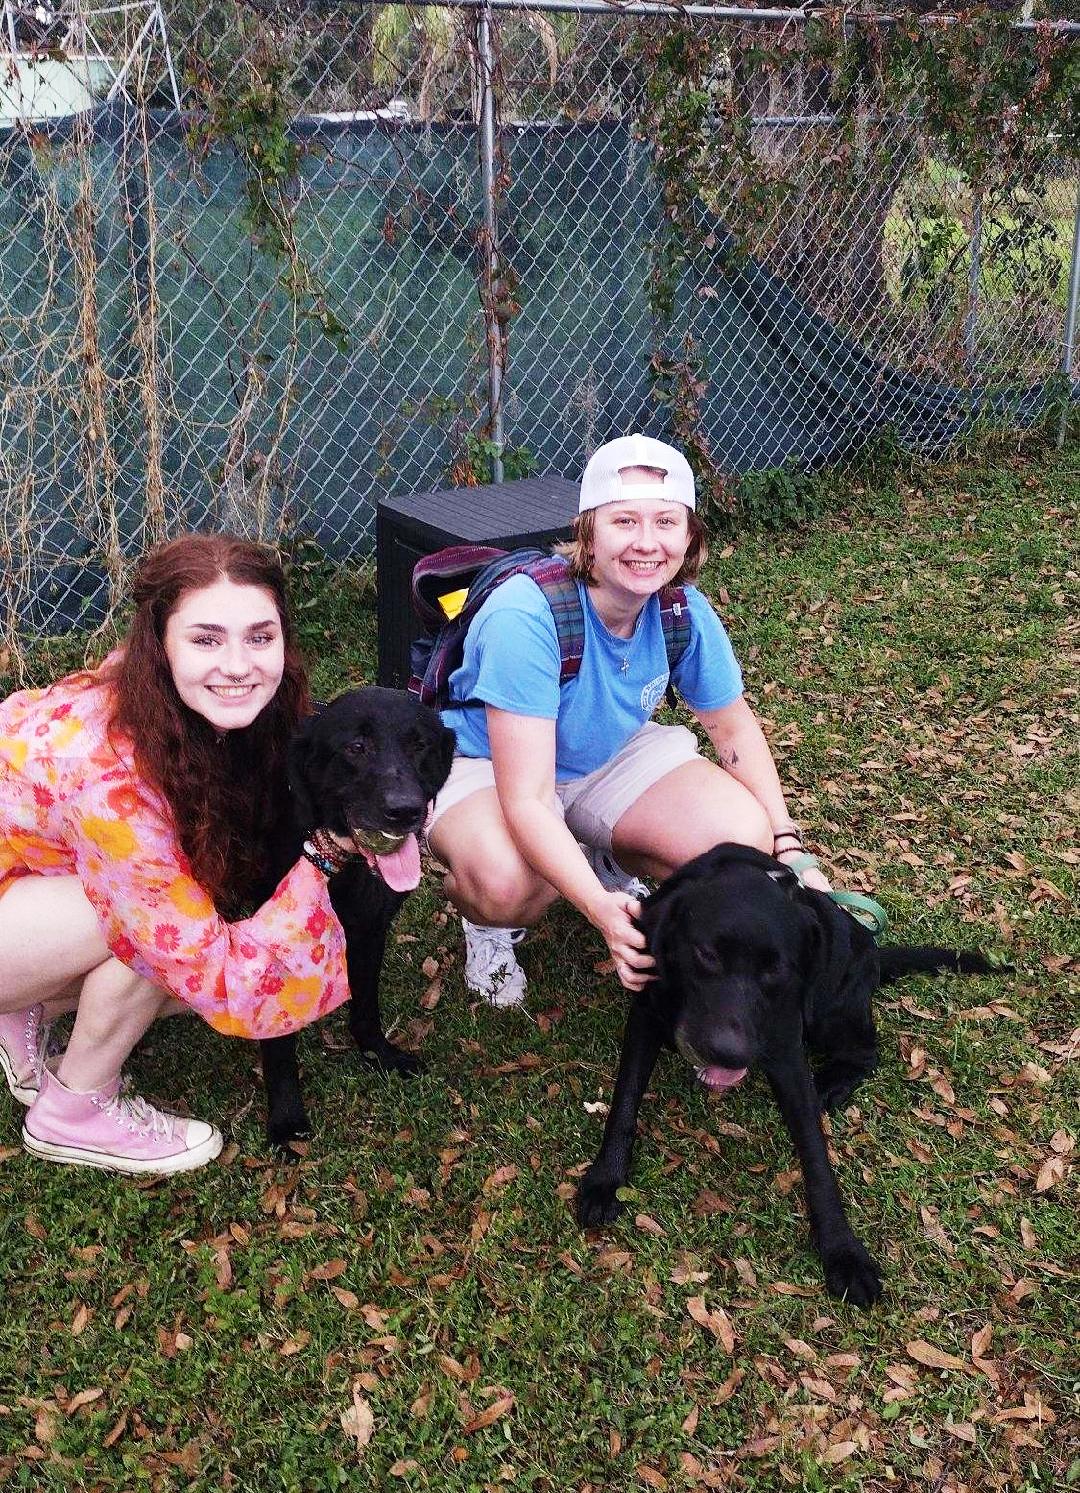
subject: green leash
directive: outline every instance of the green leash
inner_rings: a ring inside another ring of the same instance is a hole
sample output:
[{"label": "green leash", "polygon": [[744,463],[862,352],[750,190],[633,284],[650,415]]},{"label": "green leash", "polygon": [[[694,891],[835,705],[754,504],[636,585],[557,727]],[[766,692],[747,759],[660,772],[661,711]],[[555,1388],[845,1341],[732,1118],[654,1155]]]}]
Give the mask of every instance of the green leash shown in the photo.
[{"label": "green leash", "polygon": [[[863,925],[877,939],[883,934],[888,924],[887,914],[882,906],[872,898],[859,893],[843,890],[831,890],[828,894],[830,898]],[[821,868],[817,856],[804,852],[783,863],[797,876],[802,886],[802,873],[811,868],[816,869]]]}]

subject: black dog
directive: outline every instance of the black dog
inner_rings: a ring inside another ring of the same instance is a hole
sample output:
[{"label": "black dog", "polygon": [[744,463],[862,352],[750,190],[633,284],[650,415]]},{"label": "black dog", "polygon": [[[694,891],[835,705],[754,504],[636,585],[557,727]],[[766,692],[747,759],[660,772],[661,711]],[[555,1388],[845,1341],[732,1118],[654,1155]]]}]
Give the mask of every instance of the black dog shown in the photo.
[{"label": "black dog", "polygon": [[[348,1026],[364,1060],[383,1071],[411,1076],[423,1067],[418,1059],[389,1041],[383,1033],[379,1005],[379,982],[388,928],[421,872],[416,834],[422,827],[429,804],[447,779],[453,756],[455,734],[443,726],[435,713],[402,692],[367,686],[343,694],[304,723],[290,744],[291,820],[281,826],[266,896],[298,858],[307,834],[321,827],[353,839],[359,853],[328,882],[331,904],[344,930],[351,1000]],[[267,1091],[269,1139],[279,1146],[311,1132],[300,1089],[295,1034],[261,1042],[263,1075]]]},{"label": "black dog", "polygon": [[[794,874],[779,862],[751,848],[723,844],[687,863],[644,902],[640,923],[657,966],[657,977],[635,996],[627,1024],[610,1111],[600,1151],[579,1185],[576,1210],[580,1224],[592,1226],[611,1221],[620,1209],[616,1194],[629,1173],[638,1110],[662,1045],[675,1046],[712,1088],[731,1087],[753,1064],[764,1070],[801,1161],[813,1241],[823,1263],[828,1291],[862,1307],[876,1301],[883,1289],[879,1267],[849,1226],[822,1133],[818,1114],[839,1108],[878,1063],[870,996],[881,985],[910,972],[999,973],[981,954],[931,947],[877,948],[871,934],[823,893],[802,888]],[[806,1047],[821,1061],[812,1075]]]}]

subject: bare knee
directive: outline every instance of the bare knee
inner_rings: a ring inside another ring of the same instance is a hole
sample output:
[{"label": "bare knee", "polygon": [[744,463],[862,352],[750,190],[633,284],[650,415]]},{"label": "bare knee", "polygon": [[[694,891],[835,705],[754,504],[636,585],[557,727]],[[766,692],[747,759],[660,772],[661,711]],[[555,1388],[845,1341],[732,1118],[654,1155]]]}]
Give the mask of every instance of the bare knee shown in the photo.
[{"label": "bare knee", "polygon": [[554,891],[519,858],[489,857],[481,863],[453,868],[447,880],[447,889],[452,899],[470,920],[493,926],[525,926],[534,921],[555,896]]},{"label": "bare knee", "polygon": [[730,839],[735,843],[752,847],[767,854],[772,854],[774,841],[772,825],[762,805],[747,793],[745,798],[739,803],[732,819]]}]

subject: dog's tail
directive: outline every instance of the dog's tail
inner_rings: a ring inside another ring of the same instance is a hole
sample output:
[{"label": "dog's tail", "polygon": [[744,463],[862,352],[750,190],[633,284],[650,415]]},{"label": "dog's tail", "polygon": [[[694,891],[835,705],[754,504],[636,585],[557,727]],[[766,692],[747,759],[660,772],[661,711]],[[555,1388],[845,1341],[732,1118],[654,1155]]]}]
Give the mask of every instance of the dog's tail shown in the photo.
[{"label": "dog's tail", "polygon": [[1001,974],[1011,971],[1012,966],[999,962],[992,962],[980,952],[933,946],[887,946],[879,949],[881,984],[889,984],[909,973],[936,975],[948,973],[963,974]]}]

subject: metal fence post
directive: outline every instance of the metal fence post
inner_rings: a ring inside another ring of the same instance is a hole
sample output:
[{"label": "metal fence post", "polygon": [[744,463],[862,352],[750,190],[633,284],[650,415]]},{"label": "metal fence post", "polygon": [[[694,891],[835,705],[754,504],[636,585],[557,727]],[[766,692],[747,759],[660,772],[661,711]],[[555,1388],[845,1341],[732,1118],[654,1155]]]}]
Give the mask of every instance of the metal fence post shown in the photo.
[{"label": "metal fence post", "polygon": [[981,270],[982,230],[982,186],[975,187],[973,196],[969,270],[968,303],[964,327],[964,359],[969,373],[973,372],[976,350],[979,285]]},{"label": "metal fence post", "polygon": [[1064,330],[1062,368],[1066,381],[1065,402],[1059,427],[1057,445],[1059,450],[1064,444],[1072,398],[1073,351],[1077,322],[1078,302],[1080,298],[1080,177],[1078,177],[1071,264],[1070,280]]},{"label": "metal fence post", "polygon": [[492,461],[492,475],[495,482],[503,481],[503,415],[501,403],[503,371],[503,334],[496,312],[496,290],[499,278],[499,263],[496,208],[494,63],[491,30],[491,8],[486,4],[479,9],[477,16],[477,45],[480,68],[480,161],[484,203],[483,258],[483,296],[488,356],[488,395],[490,436],[495,448]]}]

